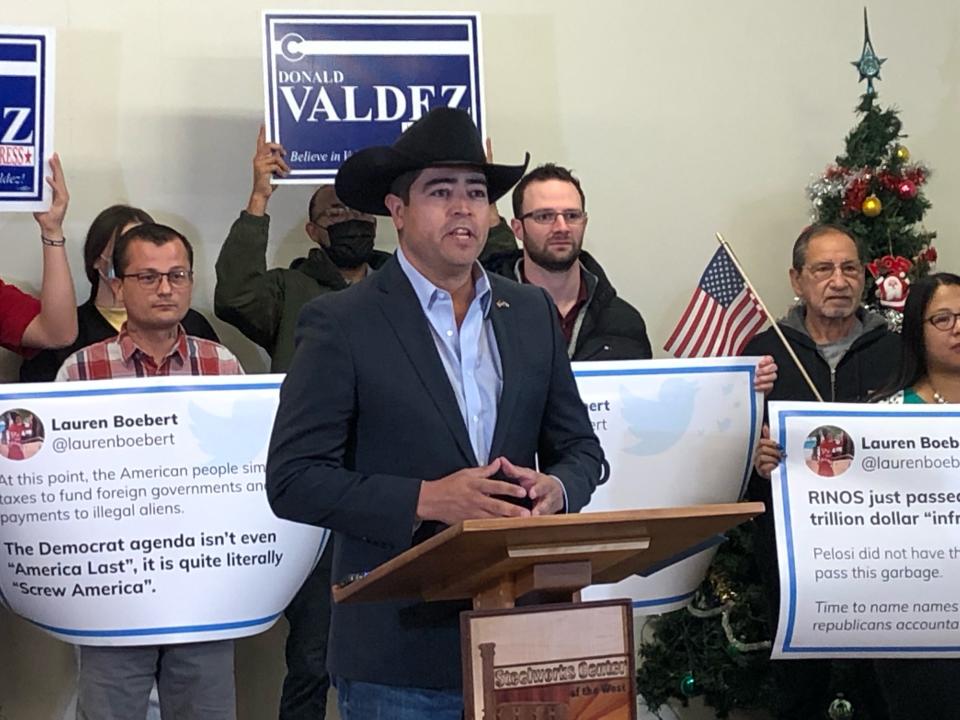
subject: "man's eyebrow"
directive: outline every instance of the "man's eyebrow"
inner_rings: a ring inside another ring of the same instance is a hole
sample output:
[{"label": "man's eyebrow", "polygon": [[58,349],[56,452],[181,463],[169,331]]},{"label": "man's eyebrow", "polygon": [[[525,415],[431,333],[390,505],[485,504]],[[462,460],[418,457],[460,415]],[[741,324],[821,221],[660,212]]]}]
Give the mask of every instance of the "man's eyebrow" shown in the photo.
[{"label": "man's eyebrow", "polygon": [[[453,177],[438,177],[427,181],[423,184],[425,189],[440,184],[455,184],[458,180]],[[466,178],[465,182],[469,184],[481,184],[485,186],[487,185],[487,181],[485,175],[476,175],[478,176]]]}]

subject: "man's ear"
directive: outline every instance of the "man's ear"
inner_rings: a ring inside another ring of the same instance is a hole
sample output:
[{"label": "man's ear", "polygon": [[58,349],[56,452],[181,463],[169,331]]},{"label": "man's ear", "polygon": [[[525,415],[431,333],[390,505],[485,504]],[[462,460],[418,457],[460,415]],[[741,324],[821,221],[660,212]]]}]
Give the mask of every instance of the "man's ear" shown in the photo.
[{"label": "man's ear", "polygon": [[792,288],[795,295],[802,298],[802,291],[800,283],[800,272],[794,268],[790,268],[789,273],[789,277]]},{"label": "man's ear", "polygon": [[108,279],[116,299],[120,304],[124,304],[123,293],[123,280],[118,277]]},{"label": "man's ear", "polygon": [[515,236],[519,241],[523,242],[523,224],[521,220],[515,218],[510,221],[510,226]]},{"label": "man's ear", "polygon": [[321,226],[308,220],[305,226],[305,232],[310,239],[315,243],[322,246],[324,245],[323,240],[325,235],[324,230]]},{"label": "man's ear", "polygon": [[404,219],[406,206],[402,198],[392,193],[388,193],[384,199],[384,203],[389,211],[394,224],[397,230],[402,230],[404,223]]}]

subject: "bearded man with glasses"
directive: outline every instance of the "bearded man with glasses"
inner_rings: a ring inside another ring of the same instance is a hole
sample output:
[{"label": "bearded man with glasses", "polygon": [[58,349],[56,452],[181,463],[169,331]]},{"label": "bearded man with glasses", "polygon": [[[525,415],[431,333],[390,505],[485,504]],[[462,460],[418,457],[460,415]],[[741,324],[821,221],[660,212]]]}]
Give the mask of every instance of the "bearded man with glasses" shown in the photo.
[{"label": "bearded man with glasses", "polygon": [[[789,279],[799,302],[777,323],[824,400],[840,402],[864,402],[890,382],[899,367],[900,337],[888,329],[884,318],[860,306],[866,279],[859,245],[849,229],[833,224],[814,224],[805,229],[795,241]],[[846,682],[842,687],[832,687],[836,662],[828,660],[794,660],[776,663],[783,711],[777,714],[778,719],[799,720],[822,716],[838,690],[868,717],[880,720],[887,717],[872,666],[867,660],[844,661]],[[756,335],[744,349],[744,355],[772,355],[780,371],[767,400],[812,401],[816,398],[772,328]],[[775,636],[780,602],[775,530],[770,512],[756,518],[755,556],[767,594],[771,637]],[[748,495],[771,506],[770,465],[762,463],[758,455],[757,470],[752,475]],[[764,426],[761,446],[770,444],[768,429]]]},{"label": "bearded man with glasses", "polygon": [[486,269],[517,281],[543,287],[554,301],[571,360],[605,360],[648,359],[653,355],[643,319],[638,311],[618,295],[597,260],[581,249],[588,218],[585,209],[585,197],[579,181],[569,170],[549,162],[528,173],[515,188],[512,195],[514,218],[510,225],[524,248],[494,255],[482,261]]}]

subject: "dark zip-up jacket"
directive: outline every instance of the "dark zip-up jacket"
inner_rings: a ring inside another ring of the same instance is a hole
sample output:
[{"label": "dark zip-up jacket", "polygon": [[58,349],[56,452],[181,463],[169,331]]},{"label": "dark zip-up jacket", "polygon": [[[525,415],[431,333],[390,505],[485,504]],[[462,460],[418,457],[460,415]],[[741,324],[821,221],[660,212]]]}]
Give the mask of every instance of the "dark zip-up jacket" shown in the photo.
[{"label": "dark zip-up jacket", "polygon": [[[817,349],[804,324],[804,308],[796,307],[778,324],[825,401],[848,402],[865,402],[875,392],[892,380],[899,367],[900,353],[900,336],[887,328],[885,320],[876,314],[860,311],[858,315],[862,325],[860,333],[832,371]],[[756,519],[756,557],[768,591],[768,609],[771,628],[776,629],[779,612],[779,581],[774,522],[771,510],[772,504],[771,483],[753,471],[748,491],[749,499],[764,502],[767,511]],[[778,379],[766,400],[816,401],[815,397],[772,328],[754,337],[746,346],[743,355],[772,355],[778,366]]]},{"label": "dark zip-up jacket", "polygon": [[[568,349],[568,357],[574,361],[589,361],[647,359],[653,356],[643,317],[634,307],[618,296],[599,263],[588,252],[581,252],[580,259],[582,276],[587,285],[587,301],[580,311]],[[523,258],[523,250],[514,251],[492,255],[483,263],[487,270],[517,281],[522,282],[521,265]]]},{"label": "dark zip-up jacket", "polygon": [[[900,336],[888,329],[883,318],[873,313],[863,312],[859,314],[862,326],[861,333],[842,357],[835,371],[831,371],[803,324],[804,312],[800,307],[794,309],[778,323],[825,401],[848,402],[863,402],[892,379],[898,367],[900,354]],[[812,401],[816,399],[772,328],[755,336],[746,346],[743,355],[773,355],[778,366],[778,378],[767,400],[781,400]]]},{"label": "dark zip-up jacket", "polygon": [[[347,284],[339,270],[321,248],[313,248],[306,257],[295,259],[288,268],[267,269],[266,263],[269,223],[269,215],[255,216],[243,211],[232,226],[216,262],[216,286],[214,294],[214,310],[217,317],[233,325],[249,339],[262,347],[271,356],[271,372],[286,372],[293,355],[296,321],[304,304],[323,293],[347,288]],[[389,254],[375,250],[368,264],[377,269],[389,258]]]}]

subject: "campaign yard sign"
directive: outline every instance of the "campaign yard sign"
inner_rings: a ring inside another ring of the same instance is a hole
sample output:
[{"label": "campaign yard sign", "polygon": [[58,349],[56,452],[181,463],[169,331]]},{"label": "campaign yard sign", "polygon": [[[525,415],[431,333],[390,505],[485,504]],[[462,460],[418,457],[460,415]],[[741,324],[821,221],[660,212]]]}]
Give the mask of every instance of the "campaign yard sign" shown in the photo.
[{"label": "campaign yard sign", "polygon": [[435,106],[457,107],[470,113],[482,134],[484,130],[479,13],[356,13],[268,11],[263,14],[265,118],[268,140],[284,145],[291,172],[277,183],[331,184],[341,163],[355,151],[373,145],[390,145],[411,124]]},{"label": "campaign yard sign", "polygon": [[35,211],[49,208],[49,189],[44,180],[45,163],[52,153],[53,128],[54,34],[53,29],[27,29],[0,26],[0,211]]}]

